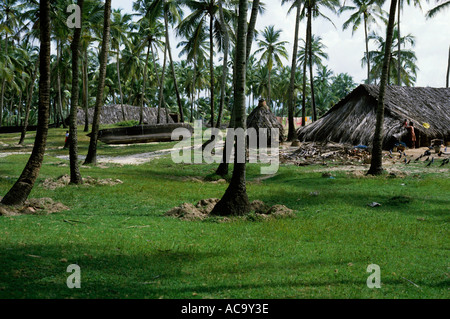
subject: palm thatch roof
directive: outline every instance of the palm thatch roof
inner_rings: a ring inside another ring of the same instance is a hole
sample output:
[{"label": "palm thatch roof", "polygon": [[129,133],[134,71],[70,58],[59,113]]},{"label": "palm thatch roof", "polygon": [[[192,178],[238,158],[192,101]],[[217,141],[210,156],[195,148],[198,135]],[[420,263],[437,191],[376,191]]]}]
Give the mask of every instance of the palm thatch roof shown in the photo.
[{"label": "palm thatch roof", "polygon": [[[123,121],[122,108],[120,104],[116,105],[111,105],[103,106],[101,111],[100,120],[100,124],[114,124]],[[129,120],[139,121],[140,117],[140,107],[128,105],[123,105],[126,121],[131,121]],[[158,108],[152,108],[144,107],[143,111],[144,123],[152,125],[157,123]],[[77,119],[79,125],[83,125],[85,122],[85,111],[79,108]],[[163,108],[161,108],[161,116],[160,123],[163,124],[167,123],[166,118],[166,110]],[[89,115],[89,124],[92,124],[94,109],[90,108],[88,111]],[[174,123],[173,119],[169,116],[169,123]]]},{"label": "palm thatch roof", "polygon": [[[405,138],[406,131],[402,126],[405,119],[414,123],[418,146],[429,146],[431,139],[439,139],[450,140],[450,89],[446,88],[414,87],[388,86],[385,99],[385,110],[383,148],[389,149],[395,141],[400,141]],[[330,141],[355,145],[364,145],[371,146],[374,135],[376,123],[376,112],[379,95],[379,86],[362,84],[328,111],[321,119],[310,125],[299,129],[298,134],[300,141],[308,141],[325,142]],[[429,128],[424,128],[424,123],[429,123]]]},{"label": "palm thatch roof", "polygon": [[285,136],[284,129],[281,123],[277,120],[276,116],[272,113],[264,100],[260,100],[259,104],[250,114],[247,119],[247,127],[256,129],[257,134],[259,134],[259,128],[267,129],[268,143],[270,143],[271,139],[271,133],[270,129],[274,128],[279,130],[279,141],[281,142],[285,140]]}]

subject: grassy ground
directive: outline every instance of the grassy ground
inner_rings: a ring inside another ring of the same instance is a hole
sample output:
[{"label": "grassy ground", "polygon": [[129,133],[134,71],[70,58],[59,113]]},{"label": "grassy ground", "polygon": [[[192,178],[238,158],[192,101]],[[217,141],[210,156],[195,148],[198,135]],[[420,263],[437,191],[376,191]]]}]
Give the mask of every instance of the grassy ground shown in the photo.
[{"label": "grassy ground", "polygon": [[[224,223],[212,218],[202,221],[183,221],[163,216],[166,211],[185,202],[195,203],[201,199],[222,197],[227,184],[202,182],[197,179],[212,173],[217,165],[191,165],[175,164],[167,157],[137,166],[103,165],[99,167],[81,167],[82,176],[120,179],[125,183],[114,186],[70,186],[52,191],[44,189],[40,183],[46,178],[68,174],[67,162],[54,157],[68,152],[57,149],[64,141],[64,130],[51,130],[48,153],[38,181],[30,197],[50,197],[70,207],[70,211],[49,215],[0,217],[0,298],[448,298],[449,280],[449,173],[432,168],[421,173],[416,172],[422,165],[411,163],[411,167],[402,166],[404,170],[416,171],[403,178],[375,177],[355,177],[342,171],[333,172],[334,179],[322,177],[321,166],[300,167],[283,165],[275,176],[261,181],[257,164],[248,165],[248,193],[251,200],[260,199],[270,205],[283,204],[296,211],[296,219],[259,220],[237,219]],[[18,177],[29,155],[22,154],[0,158],[0,194],[5,194]],[[99,155],[122,155],[169,148],[175,143],[167,143],[116,148],[100,145]],[[382,289],[369,289],[366,284],[369,264],[378,264],[381,270]],[[68,264],[78,264],[81,268],[81,289],[67,289]],[[0,135],[0,141],[9,144],[17,138],[18,134]],[[88,139],[80,134],[80,154],[86,154]],[[0,144],[0,153],[19,150]],[[367,204],[373,202],[381,203],[380,207],[371,208]],[[33,139],[26,139],[30,147]]]}]

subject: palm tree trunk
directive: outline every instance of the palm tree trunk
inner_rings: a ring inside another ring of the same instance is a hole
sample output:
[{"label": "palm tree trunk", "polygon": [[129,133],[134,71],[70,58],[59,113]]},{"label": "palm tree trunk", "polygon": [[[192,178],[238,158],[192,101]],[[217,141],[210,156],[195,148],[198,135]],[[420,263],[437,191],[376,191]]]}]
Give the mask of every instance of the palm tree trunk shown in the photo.
[{"label": "palm tree trunk", "polygon": [[[82,177],[79,169],[78,156],[77,124],[77,116],[79,96],[79,51],[81,35],[81,28],[76,28],[74,32],[74,38],[71,46],[72,52],[72,83],[71,104],[69,120],[69,142],[70,140],[69,148],[70,170],[70,184],[82,184]],[[84,0],[78,0],[78,5],[80,8],[80,14],[82,17],[82,13],[84,4]]]},{"label": "palm tree trunk", "polygon": [[31,107],[31,104],[35,83],[37,76],[39,65],[39,57],[35,64],[35,68],[30,85],[26,103],[25,116],[25,117],[21,133],[21,136],[18,144],[22,146],[26,135],[27,128],[29,120],[29,115]]},{"label": "palm tree trunk", "polygon": [[[235,163],[232,178],[229,186],[224,195],[211,212],[212,215],[242,215],[247,214],[250,210],[250,205],[246,189],[246,170],[245,155],[242,164],[239,160],[239,154],[245,154],[245,136],[238,136],[235,142]],[[239,12],[237,38],[236,57],[235,63],[236,67],[236,84],[234,89],[235,93],[234,107],[235,113],[235,127],[238,128],[246,129],[245,89],[246,79],[246,46],[247,24],[247,18],[248,0],[239,0]]]},{"label": "palm tree trunk", "polygon": [[446,80],[446,88],[449,88],[450,72],[450,45],[449,47],[448,63],[447,71]]},{"label": "palm tree trunk", "polygon": [[254,0],[252,4],[252,8],[251,15],[248,27],[246,43],[246,60],[247,62],[251,53],[252,44],[253,42],[254,32],[256,25],[259,10],[260,4],[260,0]]},{"label": "palm tree trunk", "polygon": [[214,24],[213,26],[214,18],[212,14],[210,16],[210,95],[211,119],[210,121],[211,127],[214,127],[214,58],[213,60],[214,54],[214,43],[213,32]]},{"label": "palm tree trunk", "polygon": [[226,91],[226,82],[228,75],[228,62],[229,40],[229,36],[228,31],[226,27],[223,9],[223,0],[219,0],[219,12],[221,28],[224,39],[223,66],[221,84],[221,96],[220,100],[218,117],[216,127],[220,128],[225,99]]},{"label": "palm tree trunk", "polygon": [[373,142],[371,164],[368,174],[373,175],[379,175],[383,173],[382,160],[383,134],[385,93],[387,88],[389,75],[388,71],[390,63],[392,42],[393,42],[393,32],[395,20],[395,12],[397,5],[397,0],[391,0],[388,26],[387,31],[385,53],[380,86],[379,91],[379,96],[377,110],[377,119]]},{"label": "palm tree trunk", "polygon": [[364,23],[365,41],[366,52],[367,66],[367,84],[370,84],[370,60],[369,56],[368,39],[368,33],[367,18],[368,17],[364,16]]},{"label": "palm tree trunk", "polygon": [[20,177],[3,199],[2,203],[6,205],[22,205],[28,197],[33,187],[38,176],[43,162],[45,151],[48,132],[50,101],[50,53],[51,49],[50,22],[50,0],[40,0],[40,36],[41,40],[40,49],[40,69],[39,92],[38,126],[36,134],[35,141],[32,153]]},{"label": "palm tree trunk", "polygon": [[164,103],[165,106],[164,95],[164,86],[166,69],[167,57],[167,46],[165,46],[164,55],[163,66],[161,78],[159,96],[158,113],[157,120],[157,124],[160,124],[161,122],[161,108]]},{"label": "palm tree trunk", "polygon": [[89,106],[89,84],[88,63],[88,50],[87,47],[84,53],[84,71],[83,82],[85,86],[84,89],[84,99],[83,101],[85,113],[85,121],[84,132],[88,132],[89,130],[89,112],[88,114]]},{"label": "palm tree trunk", "polygon": [[[302,126],[306,126],[306,81],[307,81],[306,77],[307,71],[308,55],[310,42],[308,38],[308,26],[306,32],[305,48],[304,59],[303,70],[303,74],[302,101]],[[309,25],[309,22],[307,22],[307,25]],[[308,14],[308,19],[310,18]]]},{"label": "palm tree trunk", "polygon": [[167,11],[165,9],[164,11],[165,28],[166,38],[166,42],[168,49],[168,53],[171,66],[171,70],[174,83],[175,90],[178,107],[180,116],[180,122],[184,124],[184,115],[182,103],[178,86],[176,74],[174,64],[172,57],[170,42],[169,32]]},{"label": "palm tree trunk", "polygon": [[301,0],[296,0],[297,11],[296,16],[296,21],[293,51],[291,68],[290,83],[289,87],[288,110],[288,124],[289,128],[288,131],[288,136],[287,140],[292,141],[297,140],[298,137],[296,136],[294,120],[295,93],[295,77],[297,65],[298,40],[299,36],[300,15],[301,11]]},{"label": "palm tree trunk", "polygon": [[111,22],[110,18],[111,14],[111,0],[105,0],[104,19],[103,38],[102,43],[102,47],[100,55],[100,73],[98,81],[98,86],[95,107],[89,148],[87,156],[84,163],[85,165],[90,164],[96,165],[97,161],[97,143],[99,127],[101,109],[103,104],[104,90],[105,86],[106,70],[109,48],[110,30]]},{"label": "palm tree trunk", "polygon": [[126,121],[126,117],[124,107],[122,85],[121,85],[120,66],[120,62],[119,64],[120,58],[120,51],[118,47],[117,54],[117,71],[118,79],[119,91],[121,102],[120,100],[121,104],[122,117],[123,121]]},{"label": "palm tree trunk", "polygon": [[140,103],[140,116],[139,125],[142,125],[144,120],[143,118],[144,100],[146,93],[146,87],[148,70],[148,66],[149,58],[151,47],[151,43],[150,40],[148,46],[147,50],[146,59],[144,69],[143,81],[143,85]]},{"label": "palm tree trunk", "polygon": [[[58,116],[61,121],[62,121],[63,127],[63,128],[67,128],[64,117],[63,116],[62,105],[62,101],[61,80],[60,70],[61,56],[61,42],[59,39],[57,42],[57,61],[58,65],[57,70],[57,80],[58,100]],[[59,124],[59,119],[58,122]]]},{"label": "palm tree trunk", "polygon": [[[4,99],[6,82],[6,78],[5,77],[2,81],[1,91],[0,102],[0,127],[2,126],[3,118]],[[8,56],[8,33],[6,34],[5,47],[5,55]]]},{"label": "palm tree trunk", "polygon": [[309,57],[309,61],[310,81],[311,93],[312,113],[312,120],[313,122],[317,121],[317,113],[315,99],[314,85],[313,66],[312,44],[312,8],[308,8],[308,34],[307,38],[309,39],[308,53]]},{"label": "palm tree trunk", "polygon": [[398,31],[398,37],[397,60],[397,85],[400,86],[401,86],[401,41],[400,26],[401,6],[401,1],[398,1],[398,21],[397,25]]}]

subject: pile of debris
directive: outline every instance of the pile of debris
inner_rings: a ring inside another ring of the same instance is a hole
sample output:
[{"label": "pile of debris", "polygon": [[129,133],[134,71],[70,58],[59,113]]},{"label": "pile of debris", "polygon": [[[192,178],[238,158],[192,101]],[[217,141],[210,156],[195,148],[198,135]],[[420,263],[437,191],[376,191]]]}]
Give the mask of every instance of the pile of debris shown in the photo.
[{"label": "pile of debris", "polygon": [[[70,181],[70,175],[64,175],[55,179],[51,178],[46,179],[42,182],[42,186],[46,189],[50,190],[54,190],[61,187],[65,187],[69,185]],[[106,179],[96,179],[88,176],[83,178],[83,185],[91,186],[102,185],[113,186],[119,184],[123,184],[122,180],[116,179],[114,180],[110,178]]]},{"label": "pile of debris", "polygon": [[346,165],[365,164],[369,164],[370,162],[371,155],[366,146],[361,145],[356,147],[351,145],[341,144],[331,142],[325,143],[307,142],[301,144],[300,148],[292,152],[282,153],[280,155],[280,159],[281,163],[293,163],[299,166],[304,166],[316,164],[324,164],[328,161],[338,164]]},{"label": "pile of debris", "polygon": [[50,198],[41,198],[39,199],[28,199],[23,205],[15,206],[7,206],[0,203],[0,216],[7,216],[7,217],[23,215],[34,215],[44,213],[44,212],[48,214],[69,210],[69,208],[61,203],[55,202]]},{"label": "pile of debris", "polygon": [[[211,216],[210,213],[219,201],[216,197],[209,199],[200,200],[196,205],[189,203],[184,203],[180,206],[176,207],[165,213],[165,216],[168,216],[190,221],[197,220],[203,220]],[[248,215],[261,219],[291,217],[295,217],[294,211],[283,205],[275,205],[271,207],[258,200],[256,200],[251,203],[251,212],[255,215]],[[222,220],[227,221],[228,217]]]}]

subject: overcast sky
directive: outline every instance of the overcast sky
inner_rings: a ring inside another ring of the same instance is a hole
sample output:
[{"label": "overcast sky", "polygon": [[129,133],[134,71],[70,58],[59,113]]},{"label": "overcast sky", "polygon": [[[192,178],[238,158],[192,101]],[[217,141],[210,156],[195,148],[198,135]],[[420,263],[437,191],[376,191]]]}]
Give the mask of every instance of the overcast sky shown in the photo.
[{"label": "overcast sky", "polygon": [[[415,50],[417,58],[418,72],[416,86],[444,87],[448,60],[450,41],[450,10],[441,13],[433,19],[425,20],[424,13],[436,3],[432,0],[432,4],[422,3],[422,10],[408,5],[403,9],[401,19],[401,35],[412,34],[416,40]],[[365,53],[364,32],[362,28],[353,34],[350,28],[342,32],[342,24],[349,17],[350,13],[345,13],[340,17],[324,11],[336,26],[336,28],[329,22],[321,18],[313,20],[313,34],[321,36],[323,44],[327,46],[325,52],[329,54],[328,67],[336,73],[349,73],[357,83],[362,83],[366,77],[366,69],[361,66],[361,59]],[[288,6],[281,6],[281,0],[265,0],[266,12],[258,18],[257,29],[262,30],[269,25],[274,25],[276,30],[282,29],[281,39],[289,42],[287,49],[291,55],[295,28],[295,13],[287,15]],[[112,8],[121,8],[128,13],[132,13],[132,0],[112,0]],[[302,22],[300,26],[300,37],[305,38],[306,23]],[[373,29],[385,38],[385,29]],[[389,12],[389,0],[384,9]],[[290,61],[285,61],[285,65],[290,65]],[[174,58],[179,55],[176,51]],[[174,37],[172,41],[178,41]]]}]

